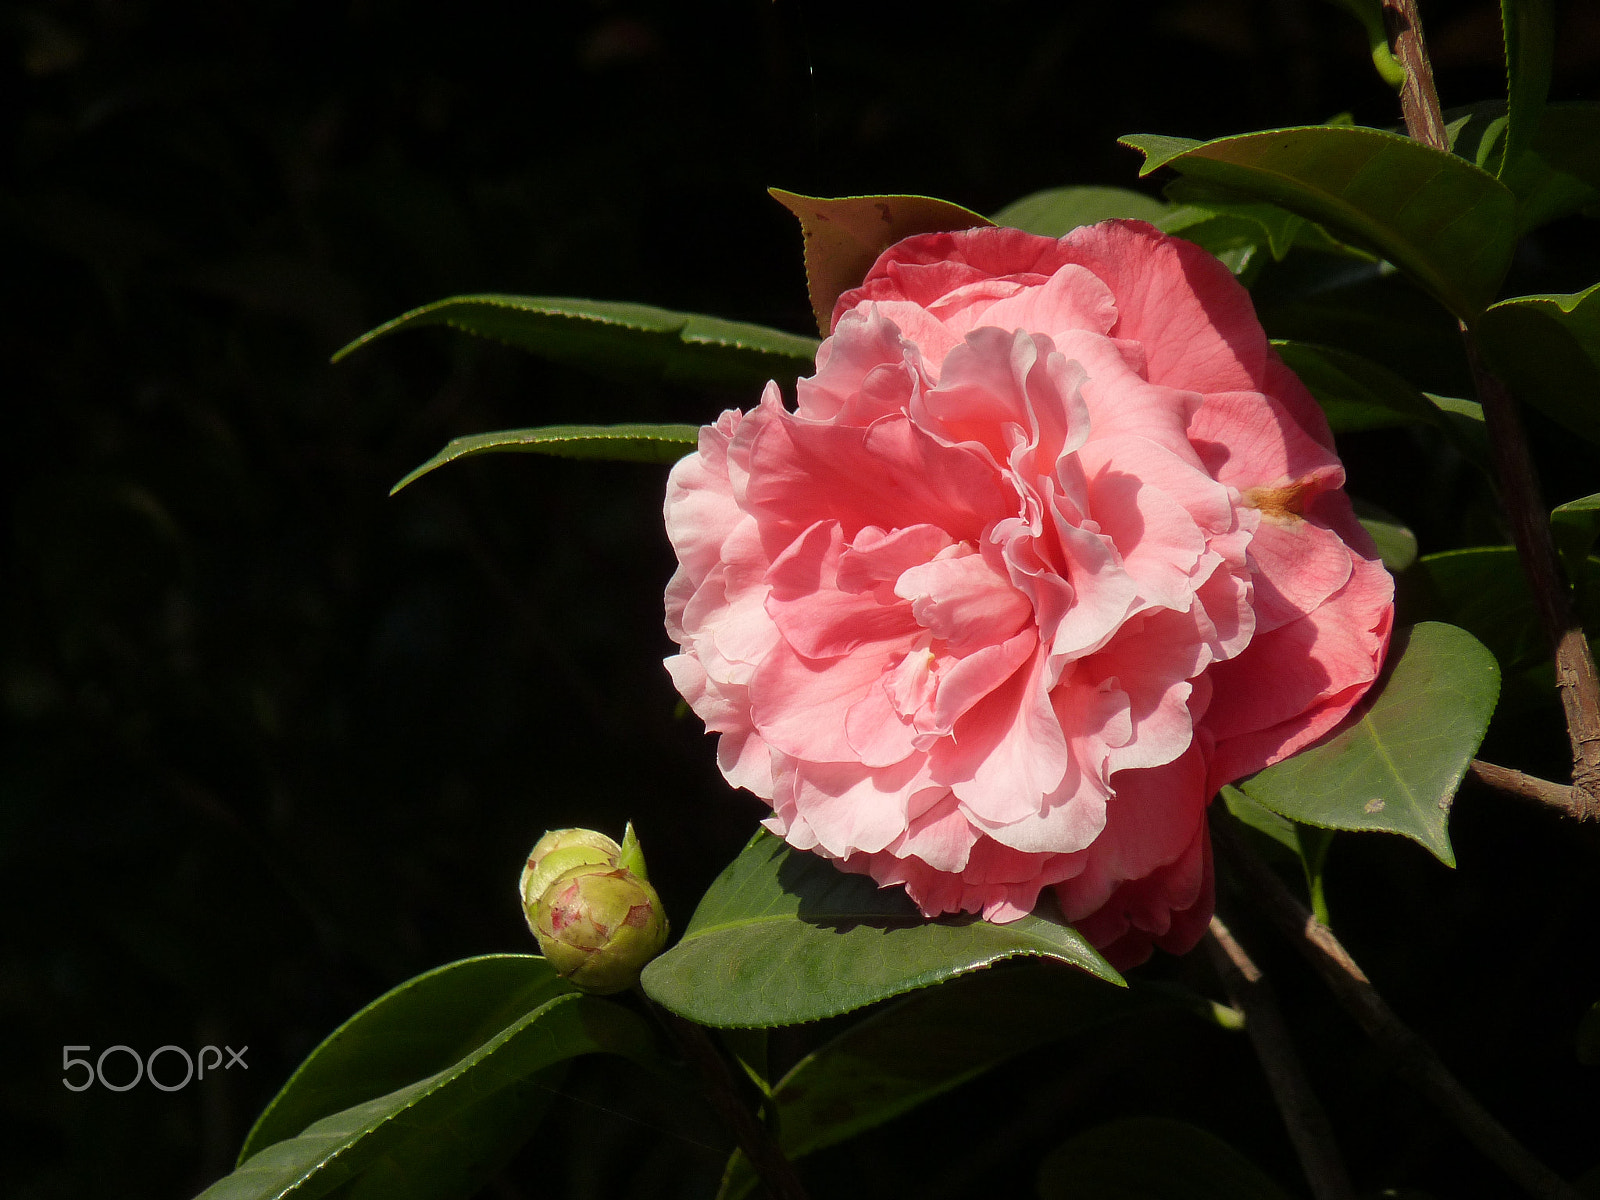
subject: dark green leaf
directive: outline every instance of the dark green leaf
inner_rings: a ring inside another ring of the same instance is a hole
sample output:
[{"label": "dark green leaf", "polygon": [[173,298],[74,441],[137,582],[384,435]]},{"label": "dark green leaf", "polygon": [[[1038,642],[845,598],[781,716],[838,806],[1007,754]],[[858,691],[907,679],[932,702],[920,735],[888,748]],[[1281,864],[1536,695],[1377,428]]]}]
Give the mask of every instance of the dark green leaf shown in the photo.
[{"label": "dark green leaf", "polygon": [[1193,177],[1264,199],[1328,227],[1330,231],[1388,258],[1462,318],[1473,319],[1490,303],[1509,266],[1514,243],[1515,197],[1495,178],[1456,157],[1386,131],[1356,127],[1315,126],[1260,132],[1203,143],[1157,135],[1132,135],[1121,140],[1146,154],[1142,175],[1166,165]]},{"label": "dark green leaf", "polygon": [[1414,387],[1387,368],[1347,350],[1304,342],[1276,340],[1272,344],[1287,366],[1304,382],[1325,412],[1334,433],[1355,432],[1417,423],[1439,424],[1438,410]]},{"label": "dark green leaf", "polygon": [[[773,1089],[780,1147],[791,1161],[854,1136],[953,1088],[1013,1056],[1109,1020],[1180,1003],[1155,988],[1114,989],[1058,964],[1011,964],[979,972],[912,995],[865,1018],[800,1061]],[[718,1200],[740,1200],[758,1183],[743,1154],[735,1153],[729,1163]]]},{"label": "dark green leaf", "polygon": [[1487,473],[1493,474],[1493,469],[1485,420],[1481,404],[1468,400],[1425,392],[1426,399],[1438,410],[1443,422],[1443,428],[1466,458]]},{"label": "dark green leaf", "polygon": [[1040,1166],[1039,1200],[1287,1200],[1289,1196],[1256,1166],[1214,1135],[1187,1123],[1159,1117],[1135,1117],[1098,1126],[1075,1136],[1052,1152]]},{"label": "dark green leaf", "polygon": [[[1508,675],[1549,660],[1552,653],[1528,584],[1513,547],[1473,548],[1422,556],[1416,567],[1429,592],[1430,613],[1468,630],[1493,653]],[[1600,560],[1586,559],[1579,615],[1587,629],[1600,628]]]},{"label": "dark green leaf", "polygon": [[[633,1013],[610,1002],[568,991],[527,1010],[452,1064],[403,1086],[321,1117],[289,1138],[266,1145],[202,1194],[203,1200],[313,1200],[343,1186],[364,1197],[418,1200],[468,1196],[531,1132],[531,1119],[545,1103],[539,1074],[581,1053],[606,1052],[648,1061],[652,1051],[651,1031]],[[429,1020],[425,1006],[401,1030],[430,1041],[438,1033],[414,1027]],[[348,1031],[368,1013],[388,1024],[390,1015],[374,1006],[345,1026]],[[524,989],[536,988],[537,968],[525,967]],[[532,959],[547,976],[554,977],[541,960]],[[456,963],[454,970],[478,971]]]},{"label": "dark green leaf", "polygon": [[1315,915],[1324,922],[1328,921],[1323,885],[1325,860],[1334,836],[1333,830],[1297,823],[1262,806],[1236,787],[1229,785],[1221,789],[1219,796],[1231,815],[1242,824],[1260,836],[1254,839],[1258,847],[1267,847],[1269,857],[1286,860],[1299,867],[1304,875]]},{"label": "dark green leaf", "polygon": [[1568,578],[1580,593],[1586,590],[1588,582],[1588,560],[1600,531],[1600,494],[1594,494],[1558,506],[1551,514],[1552,533]]},{"label": "dark green leaf", "polygon": [[994,225],[991,220],[951,202],[922,196],[888,195],[829,198],[809,197],[770,188],[769,193],[799,218],[804,239],[808,289],[820,332],[825,336],[830,332],[833,308],[840,295],[860,284],[882,251],[908,236]]},{"label": "dark green leaf", "polygon": [[1489,100],[1458,109],[1449,110],[1444,113],[1446,134],[1450,151],[1492,174],[1498,174],[1504,148],[1508,119],[1506,102],[1502,100]]},{"label": "dark green leaf", "polygon": [[1453,626],[1429,622],[1396,632],[1383,675],[1365,701],[1335,734],[1285,761],[1260,772],[1237,785],[1252,800],[1297,822],[1327,828],[1395,832],[1414,839],[1448,865],[1455,865],[1446,827],[1452,799],[1486,730],[1499,692],[1499,669],[1493,655],[1469,633]]},{"label": "dark green leaf", "polygon": [[1599,283],[1578,294],[1521,296],[1494,304],[1477,323],[1475,334],[1485,359],[1517,399],[1530,404],[1588,441],[1600,444],[1600,287]]},{"label": "dark green leaf", "polygon": [[1414,533],[1397,518],[1380,507],[1364,500],[1354,499],[1353,503],[1358,519],[1374,540],[1384,565],[1393,573],[1397,574],[1407,569],[1417,560],[1418,544]]},{"label": "dark green leaf", "polygon": [[1503,175],[1533,143],[1540,125],[1550,86],[1554,43],[1554,22],[1549,0],[1501,0],[1503,35],[1508,77],[1508,120],[1504,151],[1499,173]]},{"label": "dark green leaf", "polygon": [[1502,180],[1518,198],[1517,229],[1519,235],[1565,215],[1592,208],[1600,199],[1600,102],[1572,102],[1546,105],[1532,148],[1519,154],[1500,175]]},{"label": "dark green leaf", "polygon": [[1600,103],[1589,101],[1546,104],[1530,144],[1525,144],[1512,159],[1505,159],[1510,124],[1505,101],[1488,101],[1448,114],[1447,128],[1453,152],[1496,174],[1517,199],[1516,231],[1520,235],[1560,217],[1591,208],[1600,200]]},{"label": "dark green leaf", "polygon": [[1357,253],[1332,238],[1319,226],[1292,212],[1254,196],[1181,175],[1166,186],[1165,196],[1180,207],[1171,210],[1157,223],[1163,230],[1191,240],[1199,240],[1193,230],[1202,230],[1215,219],[1227,219],[1247,223],[1255,228],[1254,240],[1269,251],[1274,260],[1282,261],[1294,246],[1299,245],[1330,252]]},{"label": "dark green leaf", "polygon": [[1587,1066],[1600,1066],[1600,1001],[1591,1005],[1579,1022],[1576,1035],[1576,1054],[1579,1061]]},{"label": "dark green leaf", "polygon": [[1220,260],[1247,287],[1252,285],[1267,255],[1268,232],[1260,222],[1236,214],[1188,206],[1175,209],[1159,225],[1164,231],[1194,243]]},{"label": "dark green leaf", "polygon": [[458,961],[417,976],[376,999],[333,1032],[303,1062],[263,1112],[240,1149],[240,1163],[270,1143],[294,1136],[315,1120],[444,1070],[519,1018],[554,998],[577,990],[557,977],[541,957],[530,955],[490,955]]},{"label": "dark green leaf", "polygon": [[1015,955],[1034,955],[1071,964],[1118,984],[1122,979],[1081,936],[1062,922],[1036,913],[1011,924],[993,924],[974,917],[926,919],[899,888],[879,889],[869,877],[842,872],[820,856],[790,850],[781,840],[762,831],[708,889],[679,944],[650,963],[641,979],[646,992],[661,1004],[698,1023],[716,1026],[782,1025],[822,1019],[961,975]]},{"label": "dark green leaf", "polygon": [[692,425],[649,425],[631,424],[611,426],[553,426],[475,434],[452,439],[440,452],[408,474],[391,489],[391,496],[432,470],[459,459],[495,452],[527,452],[570,458],[671,464],[695,449],[700,429]]},{"label": "dark green leaf", "polygon": [[346,345],[332,357],[335,362],[357,349],[399,329],[441,324],[512,345],[550,359],[622,379],[662,379],[683,384],[758,388],[771,378],[787,385],[814,369],[817,340],[757,325],[631,303],[566,298],[501,295],[467,295],[434,302],[401,315]]},{"label": "dark green leaf", "polygon": [[1013,202],[995,214],[992,219],[996,225],[1015,228],[1043,236],[1060,237],[1078,227],[1113,218],[1131,218],[1157,223],[1168,210],[1168,205],[1145,194],[1123,188],[1099,186],[1070,186],[1050,189],[1033,193]]}]

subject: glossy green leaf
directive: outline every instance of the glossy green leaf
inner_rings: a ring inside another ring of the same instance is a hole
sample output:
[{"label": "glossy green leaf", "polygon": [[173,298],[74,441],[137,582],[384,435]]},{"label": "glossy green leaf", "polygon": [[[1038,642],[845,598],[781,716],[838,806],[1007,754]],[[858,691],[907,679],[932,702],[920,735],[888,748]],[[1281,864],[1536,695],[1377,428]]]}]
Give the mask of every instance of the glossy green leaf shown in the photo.
[{"label": "glossy green leaf", "polygon": [[[773,1089],[779,1146],[791,1161],[857,1135],[971,1079],[1011,1057],[1108,1021],[1181,1003],[1167,993],[1151,987],[1116,989],[1057,964],[1017,963],[979,972],[913,994],[865,1018],[802,1059]],[[758,1181],[741,1152],[731,1157],[717,1200],[738,1200],[753,1191]]]},{"label": "glossy green leaf", "polygon": [[1339,731],[1306,750],[1239,783],[1239,789],[1262,806],[1300,823],[1334,829],[1388,831],[1412,838],[1448,865],[1455,865],[1446,827],[1452,799],[1486,730],[1499,693],[1499,668],[1493,655],[1467,631],[1450,625],[1428,622],[1395,633],[1384,672],[1368,697]]},{"label": "glossy green leaf", "polygon": [[1347,350],[1304,342],[1274,339],[1273,346],[1288,367],[1304,382],[1325,412],[1334,433],[1365,431],[1416,423],[1437,424],[1440,419],[1437,409],[1411,384],[1387,368]]},{"label": "glossy green leaf", "polygon": [[774,1026],[817,1020],[950,979],[1017,955],[1033,955],[1073,965],[1119,984],[1122,977],[1078,934],[1063,922],[1036,913],[1011,924],[994,924],[971,916],[931,920],[922,916],[900,888],[879,889],[869,877],[842,872],[820,856],[790,850],[780,839],[761,831],[707,890],[680,942],[648,965],[641,981],[654,1000],[698,1023],[715,1026]]},{"label": "glossy green leaf", "polygon": [[1600,531],[1600,492],[1558,506],[1550,515],[1552,534],[1568,579],[1581,594],[1588,586],[1588,560]]},{"label": "glossy green leaf", "polygon": [[994,224],[1045,236],[1060,237],[1076,228],[1115,218],[1131,218],[1156,223],[1168,212],[1168,206],[1159,200],[1129,189],[1101,186],[1069,186],[1035,192],[1009,204],[992,217]]},{"label": "glossy green leaf", "polygon": [[1425,397],[1438,411],[1442,420],[1442,427],[1466,458],[1488,474],[1494,473],[1483,409],[1478,402],[1426,392]]},{"label": "glossy green leaf", "polygon": [[770,378],[786,384],[814,369],[817,340],[757,325],[631,303],[568,298],[501,295],[467,295],[441,300],[410,311],[366,333],[334,354],[335,363],[355,350],[400,329],[443,324],[523,349],[543,357],[621,379],[659,379],[693,385],[760,388]]},{"label": "glossy green leaf", "polygon": [[393,495],[432,470],[459,459],[500,452],[524,452],[579,459],[646,462],[670,464],[696,449],[699,428],[692,425],[653,425],[629,424],[610,426],[554,426],[483,433],[452,439],[442,450],[396,483],[389,494]]},{"label": "glossy green leaf", "polygon": [[1135,1117],[1104,1124],[1080,1133],[1053,1151],[1041,1165],[1038,1181],[1039,1200],[1290,1200],[1289,1195],[1240,1153],[1209,1132],[1188,1123],[1160,1117]]},{"label": "glossy green leaf", "polygon": [[1415,534],[1396,517],[1379,506],[1360,499],[1352,499],[1356,514],[1362,525],[1373,538],[1384,565],[1393,573],[1397,574],[1406,570],[1417,561],[1419,547]]},{"label": "glossy green leaf", "polygon": [[340,1187],[342,1195],[409,1200],[468,1196],[531,1132],[532,1119],[548,1100],[541,1073],[577,1055],[602,1051],[648,1061],[652,1053],[652,1033],[636,1015],[614,1004],[574,992],[537,956],[489,956],[443,967],[396,989],[351,1019],[308,1059],[253,1130],[241,1165],[202,1193],[202,1200],[312,1200]]},{"label": "glossy green leaf", "polygon": [[995,224],[990,219],[948,201],[919,196],[889,195],[825,198],[804,196],[770,188],[769,193],[799,218],[802,228],[808,288],[819,330],[825,337],[830,331],[833,308],[840,295],[861,283],[881,252],[899,240],[917,234],[953,231]]},{"label": "glossy green leaf", "polygon": [[1578,294],[1521,296],[1494,304],[1476,324],[1475,334],[1483,356],[1516,398],[1531,405],[1590,442],[1600,444],[1600,287],[1599,283]]},{"label": "glossy green leaf", "polygon": [[1502,23],[1508,82],[1508,122],[1500,174],[1514,166],[1521,154],[1534,143],[1549,93],[1554,45],[1554,21],[1550,0],[1501,0]]},{"label": "glossy green leaf", "polygon": [[1199,179],[1264,199],[1307,218],[1393,262],[1459,316],[1471,320],[1491,302],[1508,269],[1514,244],[1515,198],[1497,179],[1463,160],[1393,133],[1360,127],[1316,126],[1261,132],[1205,142],[1142,133],[1121,139],[1147,156],[1141,175],[1166,165]]},{"label": "glossy green leaf", "polygon": [[541,957],[530,955],[490,955],[458,961],[417,976],[379,997],[330,1034],[302,1063],[258,1119],[241,1148],[240,1163],[271,1143],[294,1136],[315,1120],[443,1070],[530,1011],[576,989],[557,977]]}]

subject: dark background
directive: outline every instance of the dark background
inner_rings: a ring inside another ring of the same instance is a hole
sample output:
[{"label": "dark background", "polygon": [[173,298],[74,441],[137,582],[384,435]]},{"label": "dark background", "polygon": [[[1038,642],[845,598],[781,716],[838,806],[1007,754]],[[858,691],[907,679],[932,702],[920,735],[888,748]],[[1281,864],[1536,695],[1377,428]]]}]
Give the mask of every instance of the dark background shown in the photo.
[{"label": "dark background", "polygon": [[[601,383],[444,330],[405,334],[329,367],[343,342],[407,308],[454,293],[494,291],[632,299],[810,331],[796,226],[763,192],[936,194],[985,212],[1046,185],[1135,182],[1138,157],[1114,140],[1137,130],[1205,137],[1354,113],[1365,124],[1397,119],[1354,22],[1316,0],[1173,0],[1149,4],[995,3],[965,10],[761,0],[705,5],[582,2],[560,5],[65,0],[0,7],[3,557],[0,561],[0,1134],[9,1197],[187,1197],[227,1170],[251,1121],[303,1055],[355,1008],[420,970],[479,952],[532,949],[513,894],[522,855],[547,826],[637,824],[675,924],[754,828],[761,806],[725,788],[697,723],[675,716],[659,596],[673,564],[658,523],[662,469],[507,456],[451,467],[389,500],[391,483],[457,434],[540,423],[708,419],[755,397]],[[1595,997],[1595,842],[1541,814],[1469,791],[1453,823],[1463,869],[1454,875],[1390,838],[1346,839],[1333,853],[1334,916],[1393,1002],[1538,1150],[1569,1175],[1594,1165],[1592,1079],[1573,1061],[1572,1030]],[[873,1153],[845,1147],[808,1167],[817,1194],[1020,1194],[1041,1154],[1070,1132],[1111,1116],[1150,1111],[1201,1120],[1294,1187],[1295,1169],[1243,1039],[1161,1020],[1092,1044],[1070,1040],[889,1126]],[[550,1146],[531,1148],[489,1192],[496,1197],[710,1194],[725,1140],[693,1105],[655,1100],[628,1067],[594,1063],[570,1075]],[[1453,1196],[1503,1194],[1490,1170],[1400,1084],[1289,959],[1264,946],[1364,1187],[1412,1184]],[[66,1090],[61,1047],[248,1046],[247,1065],[175,1091]],[[1354,485],[1414,523],[1429,550],[1504,537],[1419,481],[1398,435],[1368,435],[1348,448]],[[1503,87],[1495,3],[1424,4],[1446,105],[1480,99]],[[1529,248],[1518,268],[1532,285],[1570,291],[1600,276],[1593,232],[1567,221]],[[1600,31],[1592,6],[1564,4],[1557,98],[1594,98]],[[1539,429],[1554,502],[1595,489]],[[1501,736],[1500,760],[1559,774],[1544,746]],[[1216,993],[1202,962],[1155,965]]]}]

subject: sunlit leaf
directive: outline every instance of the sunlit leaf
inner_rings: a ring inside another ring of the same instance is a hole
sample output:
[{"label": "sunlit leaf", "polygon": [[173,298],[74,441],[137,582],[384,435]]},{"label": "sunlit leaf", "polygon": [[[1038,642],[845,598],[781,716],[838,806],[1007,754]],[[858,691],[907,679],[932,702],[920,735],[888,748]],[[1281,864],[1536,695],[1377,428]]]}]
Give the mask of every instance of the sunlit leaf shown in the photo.
[{"label": "sunlit leaf", "polygon": [[787,385],[814,369],[817,340],[758,325],[632,303],[566,298],[468,294],[421,306],[370,331],[334,354],[335,363],[361,347],[398,330],[433,325],[446,325],[611,377],[657,379],[693,385],[760,388],[770,378]]},{"label": "sunlit leaf", "polygon": [[1485,359],[1517,399],[1530,404],[1590,442],[1600,444],[1600,288],[1599,284],[1577,294],[1521,296],[1494,304],[1477,323],[1475,333]]},{"label": "sunlit leaf", "polygon": [[1339,731],[1310,748],[1237,784],[1241,791],[1262,806],[1300,823],[1334,829],[1388,831],[1412,838],[1448,865],[1455,865],[1446,827],[1452,799],[1486,730],[1499,693],[1499,668],[1493,655],[1469,633],[1453,626],[1429,622],[1396,632],[1383,675],[1365,701]]},{"label": "sunlit leaf", "polygon": [[1290,1200],[1290,1196],[1244,1156],[1207,1131],[1184,1122],[1160,1117],[1134,1117],[1101,1125],[1080,1133],[1053,1151],[1042,1163],[1037,1183],[1039,1200]]},{"label": "sunlit leaf", "polygon": [[1261,198],[1328,227],[1331,231],[1392,261],[1459,316],[1471,320],[1491,302],[1509,267],[1513,245],[1514,196],[1492,176],[1459,158],[1386,131],[1358,127],[1318,126],[1268,131],[1203,142],[1143,133],[1121,139],[1147,156],[1141,175],[1167,165],[1187,175]]},{"label": "sunlit leaf", "polygon": [[770,188],[769,193],[800,219],[805,247],[805,262],[809,293],[820,333],[828,335],[835,302],[846,291],[859,285],[881,252],[899,240],[917,234],[952,231],[996,224],[992,220],[948,201],[919,196],[893,195],[822,198],[805,196]]},{"label": "sunlit leaf", "polygon": [[500,452],[524,452],[579,459],[671,463],[696,449],[699,428],[691,425],[651,425],[629,424],[612,426],[553,426],[475,434],[452,439],[445,448],[393,485],[391,496],[434,469],[459,459]]},{"label": "sunlit leaf", "polygon": [[900,888],[880,889],[866,876],[844,873],[820,856],[790,850],[780,839],[762,831],[707,890],[679,944],[647,965],[641,982],[651,998],[693,1021],[712,1026],[784,1025],[821,1019],[949,979],[1016,955],[1032,955],[1067,963],[1119,984],[1122,978],[1081,936],[1063,922],[1036,913],[1010,924],[995,924],[970,916],[930,920],[922,916]]},{"label": "sunlit leaf", "polygon": [[[1107,1021],[1181,1003],[1166,992],[1148,987],[1117,989],[1057,964],[1017,963],[979,972],[913,994],[857,1023],[801,1060],[773,1089],[779,1145],[791,1161],[869,1130],[1021,1053]],[[734,1153],[717,1200],[738,1200],[756,1188],[757,1180],[742,1153]]]},{"label": "sunlit leaf", "polygon": [[1550,0],[1501,0],[1502,23],[1508,82],[1508,122],[1500,175],[1513,166],[1524,150],[1532,146],[1538,131],[1550,88],[1554,42],[1554,21]]},{"label": "sunlit leaf", "polygon": [[1157,223],[1168,210],[1168,206],[1157,199],[1129,189],[1103,186],[1072,186],[1049,189],[1033,193],[1009,204],[992,217],[994,224],[1052,237],[1061,237],[1075,228],[1114,218],[1131,218]]},{"label": "sunlit leaf", "polygon": [[636,1015],[610,1002],[574,993],[536,956],[492,956],[453,964],[399,987],[355,1016],[313,1053],[251,1133],[246,1156],[235,1170],[202,1193],[202,1200],[311,1200],[339,1188],[341,1196],[396,1200],[441,1200],[472,1195],[530,1134],[538,1112],[549,1102],[543,1072],[577,1055],[602,1051],[650,1061],[653,1035]]}]

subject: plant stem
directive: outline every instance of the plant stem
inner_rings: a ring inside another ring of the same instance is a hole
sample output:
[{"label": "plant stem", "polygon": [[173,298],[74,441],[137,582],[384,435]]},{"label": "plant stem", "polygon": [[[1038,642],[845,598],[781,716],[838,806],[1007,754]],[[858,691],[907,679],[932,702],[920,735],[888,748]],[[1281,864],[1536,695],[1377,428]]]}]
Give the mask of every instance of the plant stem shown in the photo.
[{"label": "plant stem", "polygon": [[735,1078],[723,1056],[701,1026],[663,1008],[645,997],[646,1004],[671,1035],[701,1080],[702,1086],[714,1109],[729,1128],[772,1200],[809,1200],[792,1164],[740,1096]]},{"label": "plant stem", "polygon": [[1513,402],[1502,383],[1484,366],[1470,331],[1463,324],[1463,335],[1478,394],[1483,406],[1493,459],[1519,558],[1530,585],[1541,621],[1553,648],[1558,690],[1563,704],[1573,756],[1573,804],[1568,811],[1579,819],[1600,819],[1600,681],[1585,633],[1576,619],[1570,593],[1560,575],[1547,513],[1524,433]]},{"label": "plant stem", "polygon": [[1402,109],[1408,133],[1412,138],[1440,150],[1448,151],[1448,140],[1415,0],[1383,0],[1384,17],[1394,56],[1406,70],[1407,79],[1401,90]]},{"label": "plant stem", "polygon": [[1582,819],[1587,813],[1584,797],[1572,786],[1557,783],[1533,776],[1520,771],[1475,759],[1469,764],[1468,775],[1479,783],[1506,794],[1546,807],[1555,809],[1569,816]]},{"label": "plant stem", "polygon": [[1280,1111],[1315,1200],[1354,1200],[1352,1188],[1324,1109],[1312,1091],[1274,995],[1262,973],[1219,918],[1213,917],[1204,942],[1231,1002],[1245,1013],[1245,1026]]},{"label": "plant stem", "polygon": [[1425,1041],[1399,1019],[1330,930],[1303,907],[1271,869],[1252,853],[1224,819],[1212,821],[1214,845],[1267,915],[1294,944],[1326,982],[1338,1001],[1393,1063],[1396,1070],[1436,1105],[1443,1115],[1528,1195],[1545,1200],[1583,1200],[1579,1192],[1536,1158],[1464,1088]]},{"label": "plant stem", "polygon": [[[1600,677],[1584,633],[1575,616],[1570,594],[1560,574],[1548,522],[1548,512],[1515,403],[1504,386],[1484,365],[1468,322],[1459,323],[1476,390],[1484,411],[1495,472],[1518,554],[1555,657],[1557,683],[1566,717],[1573,758],[1574,805],[1566,810],[1579,819],[1600,819]],[[1394,55],[1406,68],[1407,80],[1401,91],[1402,113],[1410,137],[1443,152],[1449,152],[1448,140],[1415,0],[1382,0]]]}]

